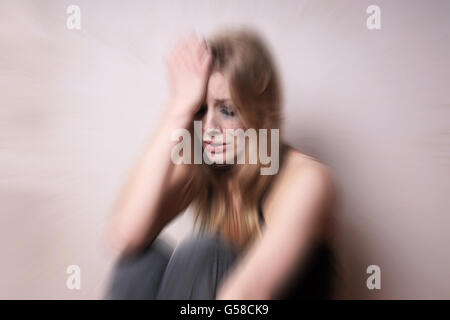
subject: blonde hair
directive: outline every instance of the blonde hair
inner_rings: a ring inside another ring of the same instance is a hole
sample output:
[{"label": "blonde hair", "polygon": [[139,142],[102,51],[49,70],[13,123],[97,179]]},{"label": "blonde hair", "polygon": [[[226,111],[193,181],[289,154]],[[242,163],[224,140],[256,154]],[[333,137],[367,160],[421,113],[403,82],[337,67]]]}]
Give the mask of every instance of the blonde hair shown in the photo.
[{"label": "blonde hair", "polygon": [[[240,250],[245,250],[261,233],[258,210],[260,203],[274,176],[260,174],[261,164],[258,157],[257,164],[235,164],[225,167],[203,164],[194,164],[189,182],[185,186],[185,192],[190,194],[195,214],[195,225],[200,225],[200,232],[217,232],[232,244]],[[282,139],[281,123],[282,119],[281,108],[281,93],[279,79],[273,60],[261,37],[254,31],[247,29],[236,30],[228,29],[217,33],[207,41],[212,53],[211,71],[220,71],[228,82],[232,101],[241,119],[247,127],[256,129],[259,141],[259,129],[280,129],[280,147]],[[280,164],[284,152],[280,149]],[[270,140],[268,142],[268,151],[271,152]],[[249,151],[246,147],[247,158]]]}]

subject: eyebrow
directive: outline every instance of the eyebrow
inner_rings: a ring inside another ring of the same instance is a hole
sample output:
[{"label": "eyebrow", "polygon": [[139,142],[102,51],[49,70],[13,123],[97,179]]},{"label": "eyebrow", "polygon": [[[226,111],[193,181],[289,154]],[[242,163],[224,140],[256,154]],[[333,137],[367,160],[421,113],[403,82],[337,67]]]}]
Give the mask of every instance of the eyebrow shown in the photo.
[{"label": "eyebrow", "polygon": [[227,99],[229,98],[225,99],[213,99],[217,102],[231,102],[231,99]]},{"label": "eyebrow", "polygon": [[220,103],[224,103],[229,107],[234,107],[234,105],[231,99],[232,98],[227,98],[223,99],[213,99],[213,105],[215,106],[219,104]]}]

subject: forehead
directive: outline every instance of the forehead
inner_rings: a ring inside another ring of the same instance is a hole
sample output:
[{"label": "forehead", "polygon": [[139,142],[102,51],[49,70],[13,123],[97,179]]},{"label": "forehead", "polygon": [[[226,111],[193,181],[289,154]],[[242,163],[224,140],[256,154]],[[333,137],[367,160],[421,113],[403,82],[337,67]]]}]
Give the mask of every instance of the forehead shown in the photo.
[{"label": "forehead", "polygon": [[210,76],[208,83],[207,97],[208,101],[218,100],[222,100],[231,99],[229,89],[228,82],[222,73],[215,71]]}]

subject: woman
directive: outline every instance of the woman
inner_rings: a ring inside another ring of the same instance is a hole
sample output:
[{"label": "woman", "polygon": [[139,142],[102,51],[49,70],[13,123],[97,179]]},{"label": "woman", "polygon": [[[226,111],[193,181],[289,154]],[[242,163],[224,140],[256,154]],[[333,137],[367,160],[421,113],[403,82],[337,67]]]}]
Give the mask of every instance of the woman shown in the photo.
[{"label": "woman", "polygon": [[[251,30],[228,30],[218,33],[207,41],[195,35],[180,40],[167,60],[171,88],[169,101],[159,125],[129,177],[115,208],[115,213],[107,234],[109,242],[123,255],[116,266],[107,296],[114,299],[249,299],[330,298],[332,267],[332,255],[329,244],[330,234],[330,215],[335,194],[330,169],[315,159],[294,149],[281,141],[265,139],[270,155],[279,154],[279,169],[273,174],[263,174],[261,169],[269,165],[261,161],[262,145],[231,143],[228,129],[243,130],[254,129],[259,140],[266,138],[259,129],[281,129],[281,95],[279,81],[274,63],[261,38]],[[190,204],[194,209],[200,234],[178,246],[175,251],[157,237],[161,230]],[[172,141],[173,133],[182,128],[192,133],[192,144],[182,151],[184,159],[194,159],[196,138],[202,141],[202,159],[207,161],[176,164],[172,162],[177,141]],[[252,151],[259,158],[256,163],[250,161]],[[194,120],[201,125],[201,131],[194,130]],[[243,155],[243,162],[232,161]]]}]

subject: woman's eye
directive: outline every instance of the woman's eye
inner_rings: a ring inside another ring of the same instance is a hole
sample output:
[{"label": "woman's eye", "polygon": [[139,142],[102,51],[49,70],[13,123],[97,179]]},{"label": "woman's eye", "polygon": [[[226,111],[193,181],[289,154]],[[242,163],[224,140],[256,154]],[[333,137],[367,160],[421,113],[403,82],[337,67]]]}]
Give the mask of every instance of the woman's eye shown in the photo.
[{"label": "woman's eye", "polygon": [[227,107],[223,106],[221,107],[221,111],[224,115],[232,117],[235,115],[234,111],[229,110]]}]

